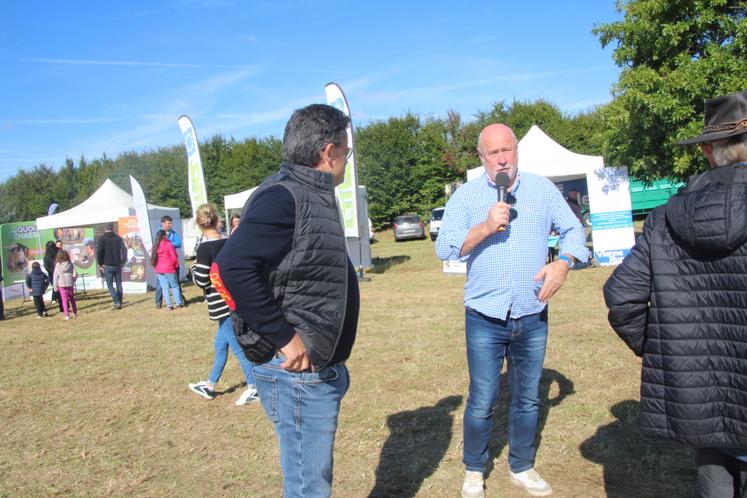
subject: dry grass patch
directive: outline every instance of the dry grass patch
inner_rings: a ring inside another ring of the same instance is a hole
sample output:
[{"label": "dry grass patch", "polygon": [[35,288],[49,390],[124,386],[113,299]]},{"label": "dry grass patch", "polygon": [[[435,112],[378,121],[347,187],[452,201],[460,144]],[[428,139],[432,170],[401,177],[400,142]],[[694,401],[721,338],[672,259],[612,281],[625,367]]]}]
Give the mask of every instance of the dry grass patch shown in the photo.
[{"label": "dry grass patch", "polygon": [[[215,327],[209,320],[198,290],[188,285],[184,291],[193,304],[182,312],[155,311],[151,294],[131,297],[122,311],[112,311],[108,294],[100,291],[80,300],[80,318],[66,322],[55,312],[47,320],[36,320],[32,305],[9,304],[9,321],[0,322],[0,361],[4,376],[0,388],[0,419],[4,420],[0,450],[0,496],[281,496],[281,480],[275,436],[258,403],[238,408],[233,404],[244,384],[236,359],[230,358],[218,388],[224,393],[212,402],[188,392],[187,383],[206,378],[212,362]],[[468,382],[463,334],[462,277],[442,275],[430,241],[393,243],[389,234],[379,234],[373,247],[378,269],[367,273],[371,281],[361,285],[362,305],[357,343],[349,362],[352,384],[343,404],[335,453],[335,496],[457,497],[462,479],[462,421]],[[550,305],[550,336],[542,386],[541,439],[536,464],[555,488],[555,497],[615,496],[622,497],[694,496],[693,470],[689,452],[679,446],[645,440],[637,427],[639,363],[608,327],[600,288],[611,270],[596,268],[575,272]],[[495,461],[487,482],[489,496],[527,496],[508,483],[505,440],[506,397],[501,396],[492,443]]]}]

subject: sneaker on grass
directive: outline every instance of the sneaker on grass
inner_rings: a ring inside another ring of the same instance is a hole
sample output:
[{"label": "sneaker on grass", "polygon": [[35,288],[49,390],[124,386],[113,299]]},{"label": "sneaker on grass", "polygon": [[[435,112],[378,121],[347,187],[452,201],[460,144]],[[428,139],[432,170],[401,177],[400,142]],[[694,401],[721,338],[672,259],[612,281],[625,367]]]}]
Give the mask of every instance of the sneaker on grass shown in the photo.
[{"label": "sneaker on grass", "polygon": [[248,386],[246,390],[242,393],[235,403],[236,406],[241,406],[249,403],[259,399],[259,397],[255,386]]},{"label": "sneaker on grass", "polygon": [[461,496],[464,498],[485,498],[484,487],[484,480],[482,472],[476,471],[466,471],[465,478],[461,492]]},{"label": "sneaker on grass", "polygon": [[517,473],[510,472],[510,478],[512,483],[525,489],[531,496],[548,496],[552,494],[552,488],[533,468],[531,469]]},{"label": "sneaker on grass", "polygon": [[215,399],[216,395],[214,388],[215,387],[211,387],[207,381],[202,381],[195,383],[190,383],[188,386],[190,390],[203,397],[209,400]]}]

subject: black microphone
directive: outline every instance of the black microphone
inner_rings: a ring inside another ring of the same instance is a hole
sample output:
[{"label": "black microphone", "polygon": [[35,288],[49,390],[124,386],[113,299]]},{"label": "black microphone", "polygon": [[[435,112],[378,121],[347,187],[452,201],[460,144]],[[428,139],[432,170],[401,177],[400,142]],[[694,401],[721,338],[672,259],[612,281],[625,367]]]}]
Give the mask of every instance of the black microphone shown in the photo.
[{"label": "black microphone", "polygon": [[[509,185],[510,181],[508,174],[501,172],[496,174],[494,183],[495,183],[497,190],[497,201],[505,203],[507,198],[507,189]],[[498,227],[498,231],[505,231],[507,226],[502,225]]]}]

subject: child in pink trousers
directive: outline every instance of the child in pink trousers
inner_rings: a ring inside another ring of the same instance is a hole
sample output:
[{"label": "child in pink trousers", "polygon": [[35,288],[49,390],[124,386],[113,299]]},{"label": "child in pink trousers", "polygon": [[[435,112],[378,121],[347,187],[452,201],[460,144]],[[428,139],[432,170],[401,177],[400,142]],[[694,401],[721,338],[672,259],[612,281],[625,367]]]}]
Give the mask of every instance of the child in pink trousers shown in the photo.
[{"label": "child in pink trousers", "polygon": [[[77,308],[75,297],[75,282],[78,276],[66,250],[60,250],[57,254],[53,280],[53,289],[60,292],[65,320],[76,316]],[[69,308],[72,308],[72,315],[69,314]]]}]

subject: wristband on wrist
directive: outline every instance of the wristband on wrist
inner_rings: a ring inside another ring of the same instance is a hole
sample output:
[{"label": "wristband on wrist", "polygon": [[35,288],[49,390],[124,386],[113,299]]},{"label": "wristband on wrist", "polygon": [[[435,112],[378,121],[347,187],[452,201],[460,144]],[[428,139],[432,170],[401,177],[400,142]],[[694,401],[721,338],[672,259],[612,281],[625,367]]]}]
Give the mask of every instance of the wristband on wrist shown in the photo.
[{"label": "wristband on wrist", "polygon": [[567,265],[568,269],[572,269],[573,268],[575,264],[572,259],[564,254],[563,254],[557,257],[557,259],[562,261]]}]

